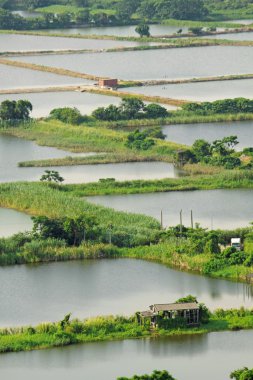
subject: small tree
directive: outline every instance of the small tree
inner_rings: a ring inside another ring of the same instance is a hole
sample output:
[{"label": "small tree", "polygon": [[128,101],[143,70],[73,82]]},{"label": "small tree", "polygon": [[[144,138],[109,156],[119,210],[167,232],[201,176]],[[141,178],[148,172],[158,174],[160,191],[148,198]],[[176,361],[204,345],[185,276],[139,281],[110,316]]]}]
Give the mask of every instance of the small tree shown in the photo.
[{"label": "small tree", "polygon": [[59,120],[65,123],[77,125],[81,123],[83,120],[83,118],[80,112],[77,108],[65,107],[61,108],[57,108],[52,110],[49,115],[51,118]]},{"label": "small tree", "polygon": [[130,378],[125,377],[121,377],[116,380],[175,380],[166,370],[160,371],[156,370],[155,369],[151,375],[139,375],[141,376],[135,375]]},{"label": "small tree", "polygon": [[64,178],[60,176],[59,172],[52,170],[45,170],[44,174],[41,176],[40,181],[45,182],[49,182],[62,183],[64,180]]},{"label": "small tree", "polygon": [[144,104],[142,100],[138,98],[134,97],[125,97],[123,98],[119,108],[122,113],[126,119],[132,119],[137,118],[138,114],[138,113],[142,112],[144,108]]},{"label": "small tree", "polygon": [[150,29],[149,25],[145,24],[147,23],[141,23],[143,24],[139,24],[135,29],[136,33],[137,33],[141,36],[139,37],[149,37],[150,35]]},{"label": "small tree", "polygon": [[157,104],[152,103],[146,106],[145,106],[144,110],[146,114],[147,118],[164,118],[168,116],[169,114],[166,108],[161,106],[158,104]]},{"label": "small tree", "polygon": [[242,368],[244,369],[240,369],[235,371],[230,374],[230,378],[232,379],[239,380],[253,380],[253,369],[249,369],[246,367]]},{"label": "small tree", "polygon": [[201,27],[191,27],[187,30],[195,35],[201,35],[203,30],[203,28]]}]

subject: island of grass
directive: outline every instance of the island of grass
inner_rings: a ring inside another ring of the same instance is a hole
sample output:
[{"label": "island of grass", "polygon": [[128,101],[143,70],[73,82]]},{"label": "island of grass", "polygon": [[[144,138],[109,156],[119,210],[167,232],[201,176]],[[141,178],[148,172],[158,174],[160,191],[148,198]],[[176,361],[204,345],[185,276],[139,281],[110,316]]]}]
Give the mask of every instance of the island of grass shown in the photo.
[{"label": "island of grass", "polygon": [[[71,320],[71,314],[66,315],[60,322],[54,323],[42,323],[37,326],[28,326],[13,328],[5,328],[0,330],[0,353],[11,352],[26,351],[71,345],[89,342],[121,340],[126,339],[156,338],[167,336],[179,336],[201,334],[220,331],[227,331],[253,328],[253,312],[244,308],[227,310],[219,309],[214,312],[210,312],[203,304],[198,304],[191,295],[183,299],[179,300],[174,304],[168,305],[170,311],[172,308],[173,317],[165,311],[157,313],[157,323],[151,327],[150,320],[145,318],[145,322],[140,322],[139,313],[130,317],[117,316],[99,317],[87,319],[82,321],[77,319]],[[200,312],[200,320],[198,325],[192,327],[188,322],[190,310],[193,304]],[[165,310],[167,305],[158,305]],[[180,310],[186,310],[183,314]]]}]

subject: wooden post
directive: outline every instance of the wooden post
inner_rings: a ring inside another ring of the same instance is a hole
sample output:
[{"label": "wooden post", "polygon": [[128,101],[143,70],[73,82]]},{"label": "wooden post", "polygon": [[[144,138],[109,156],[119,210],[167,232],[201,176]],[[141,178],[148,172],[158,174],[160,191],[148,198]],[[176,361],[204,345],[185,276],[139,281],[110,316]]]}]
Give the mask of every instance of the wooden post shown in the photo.
[{"label": "wooden post", "polygon": [[193,230],[193,213],[191,209],[191,227]]},{"label": "wooden post", "polygon": [[182,238],[182,208],[180,211],[180,234]]}]

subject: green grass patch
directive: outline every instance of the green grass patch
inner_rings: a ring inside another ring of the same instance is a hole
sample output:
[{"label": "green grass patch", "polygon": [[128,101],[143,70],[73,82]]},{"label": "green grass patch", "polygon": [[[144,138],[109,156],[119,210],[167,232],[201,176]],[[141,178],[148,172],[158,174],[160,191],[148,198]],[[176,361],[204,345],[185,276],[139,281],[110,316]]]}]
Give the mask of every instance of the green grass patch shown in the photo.
[{"label": "green grass patch", "polygon": [[129,339],[137,339],[149,337],[153,337],[157,338],[165,336],[179,336],[210,333],[216,331],[220,331],[244,329],[253,329],[253,316],[252,311],[241,309],[237,310],[220,311],[212,314],[208,323],[202,324],[198,327],[192,328],[183,327],[174,329],[159,329],[151,330],[146,326],[138,324],[134,317],[112,316],[105,317],[101,316],[84,320],[80,320],[76,319],[68,322],[64,319],[63,321],[54,323],[42,323],[36,326],[27,326],[16,328],[7,328],[0,330],[0,353],[26,351],[71,345],[81,343],[101,341],[107,341]]},{"label": "green grass patch", "polygon": [[49,5],[51,6],[37,8],[35,11],[43,13],[47,13],[60,14],[68,13],[75,14],[83,10],[83,8],[79,8],[75,6],[67,5]]}]

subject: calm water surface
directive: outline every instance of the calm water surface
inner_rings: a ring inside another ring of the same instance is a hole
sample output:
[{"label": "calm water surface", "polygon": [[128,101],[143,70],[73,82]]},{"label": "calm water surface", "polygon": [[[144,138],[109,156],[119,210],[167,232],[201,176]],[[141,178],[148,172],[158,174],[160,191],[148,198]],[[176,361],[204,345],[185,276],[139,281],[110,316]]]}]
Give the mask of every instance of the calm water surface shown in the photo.
[{"label": "calm water surface", "polygon": [[111,104],[117,105],[118,106],[121,100],[120,98],[116,97],[106,96],[98,94],[94,94],[83,92],[75,91],[77,92],[60,92],[38,93],[22,94],[0,95],[0,103],[6,99],[13,100],[25,99],[30,101],[33,106],[32,117],[43,117],[48,116],[51,110],[55,108],[62,107],[75,107],[79,109],[82,114],[86,114],[88,115],[92,113],[92,111],[99,107],[105,107]]},{"label": "calm water surface", "polygon": [[132,376],[136,374],[151,373],[154,368],[161,369],[166,369],[174,375],[178,380],[228,380],[231,371],[245,366],[252,367],[253,348],[252,347],[253,331],[242,331],[238,332],[231,332],[213,333],[203,336],[191,336],[183,338],[171,338],[144,340],[130,340],[115,342],[104,342],[47,350],[7,354],[1,355],[0,362],[1,375],[8,380],[31,380],[35,378],[39,380],[67,380],[71,378],[77,380],[115,380],[119,376]]},{"label": "calm water surface", "polygon": [[28,51],[51,50],[66,50],[73,49],[71,50],[87,49],[91,50],[96,49],[106,49],[110,48],[136,46],[141,44],[137,42],[123,41],[105,40],[89,39],[54,37],[26,35],[4,34],[0,34],[0,52],[9,51]]},{"label": "calm water surface", "polygon": [[247,41],[252,41],[253,39],[253,32],[243,32],[241,33],[233,33],[223,34],[212,36],[207,36],[203,38],[206,38],[230,40]]},{"label": "calm water surface", "polygon": [[212,47],[204,47],[139,51],[119,52],[114,53],[92,54],[90,53],[70,55],[65,54],[61,55],[49,55],[26,57],[19,57],[21,61],[36,63],[56,67],[61,67],[84,73],[90,73],[98,75],[128,79],[163,79],[165,78],[172,79],[235,74],[252,73],[253,48],[249,47],[217,46]]},{"label": "calm water surface", "polygon": [[[0,85],[1,89],[25,88],[34,87],[62,86],[67,85],[84,85],[93,84],[94,82],[85,79],[69,77],[50,73],[20,68],[2,65],[0,63],[0,74],[1,72],[0,81]],[[23,98],[27,95],[23,94]]]},{"label": "calm water surface", "polygon": [[197,296],[199,300],[203,301],[212,309],[220,307],[224,308],[246,306],[253,307],[253,289],[249,289],[246,285],[177,271],[160,264],[130,259],[119,259],[117,260],[90,260],[34,265],[15,266],[0,268],[0,326],[34,324],[44,321],[60,320],[67,312],[72,312],[74,317],[87,317],[101,315],[118,314],[131,315],[137,310],[146,309],[150,304],[172,302],[181,297],[190,294]]},{"label": "calm water surface", "polygon": [[27,231],[30,231],[32,227],[32,223],[31,218],[27,215],[23,213],[15,211],[10,209],[0,208],[0,238],[3,237],[8,237],[16,233]]},{"label": "calm water surface", "polygon": [[220,190],[176,192],[141,194],[109,196],[102,196],[88,197],[88,201],[98,204],[113,208],[119,210],[144,214],[154,217],[160,220],[160,212],[163,210],[164,225],[171,226],[179,224],[179,215],[181,208],[183,211],[183,225],[190,226],[190,210],[193,210],[194,222],[199,222],[202,227],[212,228],[230,229],[247,226],[253,221],[253,190],[241,189],[239,190]]},{"label": "calm water surface", "polygon": [[212,101],[220,99],[243,97],[248,98],[253,98],[253,79],[244,79],[242,80],[233,80],[206,82],[193,83],[173,84],[150,86],[137,87],[127,88],[126,91],[129,92],[154,96],[168,97],[172,98],[189,100],[194,101]]},{"label": "calm water surface", "polygon": [[162,127],[162,130],[165,135],[167,140],[176,142],[188,145],[192,145],[196,139],[204,139],[210,142],[227,136],[236,135],[238,138],[239,143],[236,147],[237,150],[241,150],[247,147],[253,146],[253,121],[241,121],[239,122],[228,122],[206,123],[184,124],[174,125],[170,125]]},{"label": "calm water surface", "polygon": [[[65,180],[65,183],[77,183],[98,181],[101,178],[114,178],[118,180],[145,179],[156,179],[170,177],[176,177],[181,174],[176,170],[172,164],[157,162],[149,162],[95,165],[84,165],[64,167],[53,167],[37,168],[35,167],[21,168],[17,166],[20,161],[34,160],[54,158],[60,158],[68,156],[76,156],[71,152],[62,151],[55,148],[43,147],[37,145],[33,142],[9,136],[0,136],[0,182],[25,181],[34,181],[38,180],[46,169],[59,171]],[[93,153],[82,154],[81,155],[89,155]]]},{"label": "calm water surface", "polygon": [[[135,31],[136,25],[129,26],[123,26],[101,27],[93,27],[81,28],[59,29],[50,29],[46,32],[54,33],[73,34],[96,35],[100,35],[123,36],[123,37],[132,36],[136,37],[139,35]],[[167,25],[150,25],[150,32],[152,36],[163,35],[167,35],[175,33],[181,28],[183,33],[187,33],[188,29],[187,27],[183,27]]]}]

